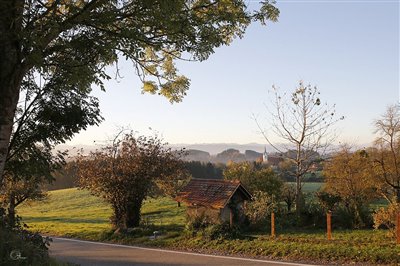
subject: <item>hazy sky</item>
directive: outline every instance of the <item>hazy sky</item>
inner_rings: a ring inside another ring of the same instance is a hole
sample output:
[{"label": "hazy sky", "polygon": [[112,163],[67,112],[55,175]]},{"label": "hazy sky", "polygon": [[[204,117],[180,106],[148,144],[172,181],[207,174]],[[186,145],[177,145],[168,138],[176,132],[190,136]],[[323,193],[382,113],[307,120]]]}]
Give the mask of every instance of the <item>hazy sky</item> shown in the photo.
[{"label": "hazy sky", "polygon": [[[244,38],[235,40],[230,46],[219,48],[207,61],[199,63],[179,62],[178,67],[180,72],[191,79],[191,86],[187,96],[181,103],[171,105],[165,98],[155,95],[143,95],[140,91],[141,85],[130,63],[120,62],[122,80],[107,82],[107,93],[94,89],[94,95],[100,98],[100,105],[105,121],[98,127],[92,127],[76,136],[69,144],[92,144],[94,140],[100,142],[112,136],[119,126],[129,126],[143,134],[148,134],[150,127],[160,132],[166,141],[173,143],[265,143],[251,117],[253,113],[259,115],[261,123],[268,127],[268,121],[262,119],[266,111],[264,105],[270,102],[268,91],[274,83],[283,91],[292,92],[300,80],[317,86],[321,92],[321,101],[337,105],[337,115],[343,115],[347,118],[338,124],[340,132],[340,140],[363,144],[373,140],[373,120],[377,118],[385,111],[386,107],[399,101],[399,1],[278,1],[277,5],[281,12],[279,22],[263,26],[255,23],[249,27]],[[258,6],[256,1],[248,1],[250,9]]]}]

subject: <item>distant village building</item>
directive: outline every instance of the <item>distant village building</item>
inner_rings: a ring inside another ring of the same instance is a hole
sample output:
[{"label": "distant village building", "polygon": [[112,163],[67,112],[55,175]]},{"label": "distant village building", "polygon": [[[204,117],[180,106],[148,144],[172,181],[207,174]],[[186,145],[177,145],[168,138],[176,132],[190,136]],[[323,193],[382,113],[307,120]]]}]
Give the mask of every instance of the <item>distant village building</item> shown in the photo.
[{"label": "distant village building", "polygon": [[191,217],[204,215],[210,218],[212,222],[216,223],[223,222],[230,222],[230,224],[243,222],[245,217],[244,214],[244,207],[245,201],[251,200],[252,196],[243,186],[239,181],[224,180],[204,179],[192,179],[176,197],[176,201],[186,203],[188,207],[187,210],[187,214]]},{"label": "distant village building", "polygon": [[266,147],[265,147],[263,155],[263,161],[264,163],[268,163],[268,153],[266,149]]},{"label": "distant village building", "polygon": [[262,159],[262,161],[264,164],[268,164],[272,167],[275,168],[279,166],[279,163],[283,161],[284,160],[282,156],[280,155],[275,154],[271,154],[267,152],[266,147],[265,147]]}]

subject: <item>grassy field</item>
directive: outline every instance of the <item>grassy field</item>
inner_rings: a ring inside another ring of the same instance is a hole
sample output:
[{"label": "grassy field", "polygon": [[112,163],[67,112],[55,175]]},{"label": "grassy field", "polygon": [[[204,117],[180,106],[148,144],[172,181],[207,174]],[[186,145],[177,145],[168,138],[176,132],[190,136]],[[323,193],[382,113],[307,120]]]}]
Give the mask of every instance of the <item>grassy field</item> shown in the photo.
[{"label": "grassy field", "polygon": [[[302,231],[291,231],[279,229],[277,238],[270,238],[268,230],[232,240],[220,239],[212,240],[206,239],[199,234],[193,237],[184,234],[185,216],[185,207],[177,207],[176,202],[167,198],[151,199],[145,202],[142,212],[143,222],[142,229],[134,231],[127,235],[114,235],[108,223],[108,219],[111,214],[110,208],[100,199],[90,195],[87,191],[72,189],[49,191],[49,197],[46,201],[26,204],[18,209],[19,214],[32,230],[37,230],[47,235],[72,237],[100,241],[114,242],[126,244],[136,244],[185,250],[256,257],[322,263],[352,264],[357,263],[364,265],[388,264],[393,265],[400,265],[400,245],[396,245],[393,239],[386,238],[386,231],[362,230],[343,231],[333,230],[333,241],[326,240],[325,232],[320,230]],[[155,240],[148,238],[155,229],[162,232],[163,236]]]},{"label": "grassy field", "polygon": [[[315,182],[306,182],[304,183],[303,184],[302,191],[305,193],[309,193],[318,191],[323,185],[325,183]],[[294,182],[289,182],[287,183],[294,186],[297,184]]]},{"label": "grassy field", "polygon": [[[36,230],[48,235],[60,236],[79,237],[89,239],[97,239],[99,235],[112,229],[108,222],[112,212],[109,206],[100,198],[90,195],[89,191],[73,188],[50,191],[47,200],[25,204],[18,208],[18,213],[22,217],[24,222],[28,224],[32,230]],[[144,223],[150,225],[176,227],[183,227],[185,223],[184,207],[178,208],[176,202],[167,198],[146,200],[142,209],[142,219]],[[315,192],[324,184],[322,183],[304,183],[303,192]]]},{"label": "grassy field", "polygon": [[18,208],[18,213],[26,224],[33,230],[37,230],[45,234],[57,236],[78,236],[88,238],[95,238],[97,234],[110,229],[108,219],[111,214],[111,210],[101,199],[92,196],[86,191],[74,189],[66,189],[64,190],[58,190],[49,192],[49,198],[43,201],[26,204]]},{"label": "grassy field", "polygon": [[[73,188],[69,189],[50,191],[48,199],[44,201],[26,204],[18,208],[18,213],[31,230],[39,231],[45,234],[56,236],[61,236],[76,237],[95,240],[105,232],[110,231],[109,218],[112,213],[111,209],[102,199],[93,196],[87,191]],[[149,225],[183,227],[185,223],[184,208],[178,208],[177,203],[170,199],[166,198],[160,198],[156,200],[152,199],[145,202],[142,211],[142,220]]]}]

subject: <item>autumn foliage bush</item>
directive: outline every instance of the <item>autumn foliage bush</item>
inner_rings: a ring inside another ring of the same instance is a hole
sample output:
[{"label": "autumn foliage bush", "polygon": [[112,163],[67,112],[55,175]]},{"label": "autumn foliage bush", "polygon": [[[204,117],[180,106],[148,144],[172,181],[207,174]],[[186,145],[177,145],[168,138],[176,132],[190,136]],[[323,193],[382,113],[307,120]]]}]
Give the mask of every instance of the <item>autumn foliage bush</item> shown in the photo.
[{"label": "autumn foliage bush", "polygon": [[[90,190],[92,194],[101,197],[110,204],[113,210],[113,214],[110,219],[113,226],[118,230],[139,226],[141,217],[141,208],[144,200],[153,193],[157,187],[157,183],[177,182],[176,177],[185,177],[182,169],[183,165],[179,157],[181,152],[175,152],[168,148],[157,136],[153,137],[148,137],[142,136],[136,137],[134,133],[129,133],[119,137],[117,136],[112,144],[98,151],[93,152],[88,156],[79,156],[77,162],[79,182],[80,187]],[[164,186],[165,189],[170,186]]]},{"label": "autumn foliage bush", "polygon": [[202,212],[197,215],[191,214],[191,212],[187,213],[187,222],[185,228],[186,232],[191,235],[195,235],[198,232],[203,230],[207,227],[213,224],[213,219],[208,215],[204,212]]},{"label": "autumn foliage bush", "polygon": [[254,191],[252,201],[246,204],[245,213],[250,225],[250,228],[255,229],[259,229],[263,227],[268,223],[271,212],[273,212],[276,205],[272,196],[265,192],[261,191]]},{"label": "autumn foliage bush", "polygon": [[396,235],[396,218],[398,213],[400,213],[400,203],[395,202],[390,204],[385,208],[381,207],[381,208],[377,210],[373,216],[374,222],[374,229],[378,229],[382,227],[389,229],[388,232],[388,236],[391,237],[395,237]]}]

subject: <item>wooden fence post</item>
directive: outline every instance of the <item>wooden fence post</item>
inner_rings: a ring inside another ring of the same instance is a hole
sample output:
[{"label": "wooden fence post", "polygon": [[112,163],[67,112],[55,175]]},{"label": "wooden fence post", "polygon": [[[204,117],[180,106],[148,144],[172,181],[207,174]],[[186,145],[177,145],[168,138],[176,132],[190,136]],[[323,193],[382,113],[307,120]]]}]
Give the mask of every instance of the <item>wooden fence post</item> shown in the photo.
[{"label": "wooden fence post", "polygon": [[400,244],[400,213],[397,213],[397,224],[396,222],[397,229],[396,227],[397,235],[397,239],[396,243],[399,244]]},{"label": "wooden fence post", "polygon": [[330,240],[332,239],[331,226],[331,213],[330,210],[327,214],[327,239]]},{"label": "wooden fence post", "polygon": [[274,237],[275,237],[275,215],[273,211],[271,214],[271,236]]}]

